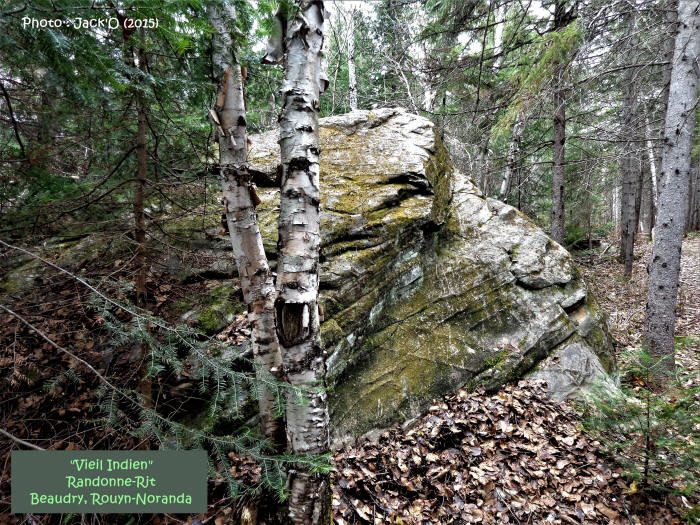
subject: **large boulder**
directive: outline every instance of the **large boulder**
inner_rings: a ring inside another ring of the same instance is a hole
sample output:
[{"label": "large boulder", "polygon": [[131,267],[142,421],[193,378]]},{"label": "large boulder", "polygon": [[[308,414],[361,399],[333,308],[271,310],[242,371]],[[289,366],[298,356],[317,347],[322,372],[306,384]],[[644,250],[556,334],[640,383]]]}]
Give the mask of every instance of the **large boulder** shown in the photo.
[{"label": "large boulder", "polygon": [[[455,170],[430,121],[397,108],[355,112],[321,120],[322,245],[321,262],[322,339],[328,354],[331,414],[335,442],[417,415],[431,399],[462,386],[494,388],[529,373],[547,381],[551,395],[558,399],[569,397],[595,382],[605,381],[614,363],[611,342],[602,316],[568,254],[521,212],[497,200],[484,198],[468,178]],[[231,284],[236,272],[230,242],[219,226],[221,207],[208,200],[197,216],[172,217],[165,222],[174,249],[163,250],[163,260],[151,269],[189,285],[206,285],[172,305],[171,313],[209,333],[217,332],[245,309]],[[251,137],[250,162],[262,201],[258,209],[266,249],[274,268],[277,236],[279,147],[277,131]],[[107,250],[127,254],[127,246],[116,247],[99,235],[56,238],[43,248],[59,264],[75,271]],[[0,293],[18,297],[41,282],[42,266],[30,257],[17,256],[1,261]]]},{"label": "large boulder", "polygon": [[[321,282],[324,317],[321,336],[328,353],[331,412],[335,441],[417,415],[431,399],[463,385],[495,388],[510,380],[532,372],[548,381],[552,395],[562,399],[601,378],[613,366],[612,347],[604,320],[566,250],[552,240],[527,217],[509,205],[482,196],[469,179],[452,167],[448,154],[428,120],[399,109],[380,109],[321,119],[322,246]],[[251,137],[250,163],[260,184],[274,181],[279,157],[276,131]],[[262,188],[259,215],[270,256],[274,256],[278,195],[274,187]]]}]

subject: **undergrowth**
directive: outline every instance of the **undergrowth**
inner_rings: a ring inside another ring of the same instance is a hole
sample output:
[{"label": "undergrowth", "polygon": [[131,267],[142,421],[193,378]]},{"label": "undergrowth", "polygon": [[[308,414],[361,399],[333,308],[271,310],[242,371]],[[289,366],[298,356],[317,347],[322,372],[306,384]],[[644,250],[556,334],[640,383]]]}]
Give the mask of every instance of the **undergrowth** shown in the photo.
[{"label": "undergrowth", "polygon": [[[584,408],[586,416],[584,428],[601,443],[604,449],[620,466],[630,485],[630,493],[657,495],[672,493],[681,496],[696,496],[700,486],[700,443],[697,436],[700,426],[700,390],[689,371],[677,370],[661,385],[654,381],[662,362],[641,349],[630,349],[621,356],[619,373],[620,389],[600,386],[588,394],[588,403]],[[690,523],[699,517],[697,506],[686,516]]]}]

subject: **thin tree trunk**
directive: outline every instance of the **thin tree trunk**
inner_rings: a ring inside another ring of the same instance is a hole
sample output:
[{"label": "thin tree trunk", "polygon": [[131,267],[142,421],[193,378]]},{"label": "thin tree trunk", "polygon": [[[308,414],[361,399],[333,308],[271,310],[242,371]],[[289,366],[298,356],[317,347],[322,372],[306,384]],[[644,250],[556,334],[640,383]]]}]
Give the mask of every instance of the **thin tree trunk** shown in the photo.
[{"label": "thin tree trunk", "polygon": [[611,195],[611,203],[610,207],[611,213],[611,219],[614,223],[614,227],[613,232],[615,236],[619,234],[621,229],[619,223],[621,214],[620,210],[621,202],[620,193],[621,195],[621,189],[619,185],[615,184],[612,190]]},{"label": "thin tree trunk", "polygon": [[351,8],[348,14],[348,24],[347,29],[348,47],[347,51],[348,57],[348,91],[349,107],[352,112],[358,109],[357,84],[355,58],[355,22],[354,18],[355,14],[355,10]]},{"label": "thin tree trunk", "polygon": [[586,212],[586,233],[588,241],[588,248],[589,262],[593,263],[593,240],[592,229],[594,206],[594,199],[592,193],[592,170],[587,170],[586,187],[587,200],[588,204]]},{"label": "thin tree trunk", "polygon": [[688,212],[686,224],[686,231],[696,231],[700,230],[700,158],[696,158],[692,170],[689,191]]},{"label": "thin tree trunk", "polygon": [[[134,277],[135,301],[138,307],[145,308],[147,301],[147,291],[146,287],[147,273],[145,244],[146,240],[145,214],[144,209],[145,189],[147,181],[147,153],[146,132],[147,128],[146,117],[147,108],[142,94],[137,94],[137,119],[138,123],[137,134],[137,173],[134,182],[134,233],[136,244],[136,253],[134,259],[135,273]],[[144,62],[145,54],[141,48],[138,52],[139,69],[145,70]]]},{"label": "thin tree trunk", "polygon": [[[283,98],[280,122],[280,145],[282,166],[278,253],[277,299],[276,304],[278,337],[283,350],[285,372],[291,384],[307,390],[308,402],[303,405],[289,399],[286,413],[288,446],[291,452],[301,454],[325,453],[329,447],[329,421],[326,392],[324,388],[326,367],[319,331],[319,308],[318,303],[320,232],[319,130],[318,125],[319,97],[326,84],[322,69],[323,26],[325,14],[323,1],[295,0],[285,35],[285,73],[281,91]],[[328,475],[314,474],[301,465],[290,472],[290,520],[296,524],[329,524],[330,501]]]},{"label": "thin tree trunk", "polygon": [[523,160],[521,157],[520,162],[517,171],[517,209],[522,211],[522,204],[523,184],[525,183],[526,177],[523,181]]},{"label": "thin tree trunk", "polygon": [[637,177],[635,191],[634,207],[635,227],[635,235],[638,233],[642,233],[641,226],[641,210],[643,195],[644,175],[643,164],[643,160],[640,152],[635,150],[634,163],[637,168]]},{"label": "thin tree trunk", "polygon": [[489,182],[490,162],[489,153],[490,133],[484,133],[483,138],[480,144],[476,159],[477,184],[480,190],[486,195],[488,195],[490,185]]},{"label": "thin tree trunk", "polygon": [[277,119],[277,112],[276,108],[275,97],[273,93],[271,93],[268,100],[269,110],[269,121],[268,125],[271,129],[276,127]]},{"label": "thin tree trunk", "polygon": [[512,127],[511,139],[509,145],[504,173],[499,191],[498,199],[506,202],[507,197],[513,176],[518,168],[519,164],[521,138],[524,126],[524,121],[522,115],[518,115]]},{"label": "thin tree trunk", "polygon": [[404,84],[411,106],[412,112],[417,115],[419,112],[418,106],[412,93],[410,83],[404,72],[403,65],[397,62],[392,58],[392,57],[388,56],[384,57],[391,61],[394,66],[395,70],[401,78]]},{"label": "thin tree trunk", "polygon": [[4,82],[0,82],[0,89],[2,89],[3,94],[12,126],[14,132],[15,138],[19,147],[22,159],[28,160],[24,144],[22,140],[18,125],[13,109],[10,97],[8,92],[4,84]]},{"label": "thin tree trunk", "polygon": [[[553,80],[553,103],[554,107],[553,124],[553,170],[552,195],[551,235],[554,240],[563,245],[565,241],[565,152],[566,130],[566,105],[564,79],[566,66],[563,62],[556,69]],[[567,11],[567,0],[557,0],[554,4],[554,10],[553,27],[554,31],[560,31],[567,27],[575,18],[576,3]]]},{"label": "thin tree trunk", "polygon": [[555,79],[554,96],[554,122],[553,179],[552,183],[553,199],[551,226],[551,235],[554,240],[563,245],[565,241],[565,196],[564,192],[565,184],[565,143],[566,135],[565,124],[566,120],[565,109],[565,99],[562,86],[563,80],[560,76],[564,75],[560,67]]},{"label": "thin tree trunk", "polygon": [[[641,195],[640,181],[641,167],[636,149],[637,105],[638,101],[634,75],[636,70],[631,67],[625,70],[622,83],[624,99],[621,117],[621,133],[624,140],[620,168],[622,179],[621,210],[620,223],[621,227],[620,250],[620,258],[624,264],[624,275],[630,277],[633,267],[634,246],[639,214],[638,199]],[[635,34],[636,28],[636,18],[634,12],[630,6],[624,5],[628,10],[626,16],[626,31],[627,41],[626,50],[633,60],[633,55],[636,44]]]},{"label": "thin tree trunk", "polygon": [[494,25],[494,41],[493,52],[496,58],[495,57],[493,68],[495,72],[498,72],[504,56],[503,43],[503,34],[506,23],[508,4],[507,2],[501,2],[498,6],[495,13]]},{"label": "thin tree trunk", "polygon": [[655,225],[658,192],[657,189],[658,176],[657,171],[657,160],[652,142],[650,138],[651,134],[651,130],[649,124],[648,111],[645,111],[645,128],[647,137],[646,144],[650,174],[649,213],[648,235],[650,240],[652,237],[652,231]]},{"label": "thin tree trunk", "polygon": [[44,168],[48,167],[52,149],[54,144],[55,133],[54,129],[55,123],[54,107],[56,99],[56,95],[49,92],[53,90],[49,85],[45,85],[41,90],[40,101],[40,109],[37,113],[37,119],[36,144],[32,152],[32,160],[33,164]]},{"label": "thin tree trunk", "polygon": [[[651,196],[651,175],[645,148],[639,150],[641,171],[640,174],[641,176],[639,188],[639,201],[640,207],[637,234],[639,236],[648,234],[649,230],[649,224],[651,220],[652,205],[649,201]],[[640,137],[642,144],[645,140]]]},{"label": "thin tree trunk", "polygon": [[[649,278],[645,338],[650,354],[657,358],[664,358],[662,369],[669,370],[674,369],[674,335],[682,243],[687,208],[696,105],[698,101],[697,90],[698,73],[696,64],[700,43],[700,4],[695,0],[679,0],[678,31],[675,42],[663,147],[660,192],[658,201],[657,224],[649,270]],[[656,379],[661,381],[661,372]]]},{"label": "thin tree trunk", "polygon": [[226,218],[244,299],[248,307],[248,315],[252,325],[252,342],[254,358],[258,365],[257,376],[263,385],[259,398],[259,407],[262,433],[278,445],[283,445],[284,439],[282,419],[275,417],[275,399],[272,391],[264,386],[271,376],[279,379],[282,375],[282,360],[275,329],[275,315],[274,304],[276,297],[274,277],[269,267],[254,206],[259,202],[247,161],[248,153],[245,106],[240,63],[236,62],[231,34],[235,13],[225,5],[220,8],[209,4],[209,19],[215,31],[213,41],[213,61],[218,82],[216,100],[211,115],[216,126],[219,142],[219,161]]},{"label": "thin tree trunk", "polygon": [[[136,252],[134,258],[134,281],[135,303],[139,308],[147,309],[147,281],[148,267],[146,257],[146,229],[144,203],[148,172],[146,131],[147,133],[147,106],[144,94],[140,91],[137,95],[137,135],[136,139],[137,165],[137,172],[134,181],[134,235],[136,246]],[[138,356],[141,360],[141,376],[139,384],[139,391],[143,397],[143,404],[147,407],[152,407],[152,383],[147,364],[147,360],[149,349],[145,343],[139,341],[137,351]],[[138,60],[138,68],[144,77],[147,71],[145,50],[143,48],[144,32],[140,31],[140,44],[135,58]],[[148,449],[148,444],[144,442],[143,447]]]}]

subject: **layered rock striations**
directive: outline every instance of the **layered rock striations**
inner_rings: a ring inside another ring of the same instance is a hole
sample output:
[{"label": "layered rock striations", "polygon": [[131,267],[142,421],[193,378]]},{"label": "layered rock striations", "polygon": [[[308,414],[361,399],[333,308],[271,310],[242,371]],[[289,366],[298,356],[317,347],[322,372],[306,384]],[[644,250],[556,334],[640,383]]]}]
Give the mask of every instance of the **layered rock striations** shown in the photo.
[{"label": "layered rock striations", "polygon": [[[561,399],[601,378],[612,366],[612,347],[605,323],[568,253],[518,210],[501,202],[483,197],[469,179],[452,168],[448,155],[428,120],[395,108],[356,112],[321,120],[322,242],[321,271],[324,320],[322,326],[323,342],[327,350],[333,427],[336,439],[414,416],[433,398],[463,385],[494,387],[531,372],[548,381],[552,395]],[[250,163],[259,181],[274,181],[279,156],[276,131],[252,137]],[[274,255],[278,193],[272,187],[260,189],[262,201],[258,211],[269,254]]]}]

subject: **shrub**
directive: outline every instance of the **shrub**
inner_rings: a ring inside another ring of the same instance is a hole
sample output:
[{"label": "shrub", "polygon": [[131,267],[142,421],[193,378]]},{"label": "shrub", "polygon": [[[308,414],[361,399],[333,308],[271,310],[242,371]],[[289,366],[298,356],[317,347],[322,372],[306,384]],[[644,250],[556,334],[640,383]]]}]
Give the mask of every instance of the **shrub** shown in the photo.
[{"label": "shrub", "polygon": [[664,385],[651,388],[651,377],[661,362],[642,350],[636,349],[624,353],[620,361],[621,388],[617,390],[598,388],[590,392],[585,425],[586,430],[600,441],[604,448],[622,467],[624,475],[630,480],[632,487],[654,492],[670,492],[683,495],[692,495],[698,491],[700,446],[698,442],[698,431],[700,427],[700,388],[687,372],[677,372],[674,376],[670,376]]}]

